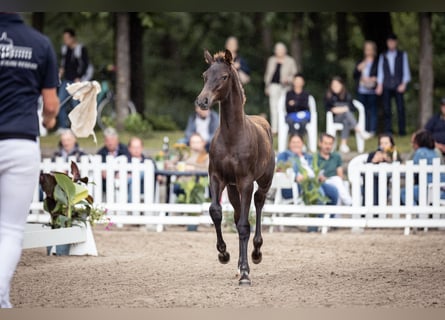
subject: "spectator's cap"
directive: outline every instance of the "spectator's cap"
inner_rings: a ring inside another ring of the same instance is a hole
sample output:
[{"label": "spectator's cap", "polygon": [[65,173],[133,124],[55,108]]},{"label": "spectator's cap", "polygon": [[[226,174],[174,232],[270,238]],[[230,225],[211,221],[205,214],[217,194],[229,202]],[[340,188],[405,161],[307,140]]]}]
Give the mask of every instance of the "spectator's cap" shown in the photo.
[{"label": "spectator's cap", "polygon": [[111,127],[107,127],[104,131],[104,133],[103,131],[104,136],[118,136],[118,135],[117,131],[113,128]]},{"label": "spectator's cap", "polygon": [[387,40],[391,39],[392,40],[397,40],[397,35],[395,33],[391,33],[387,36]]},{"label": "spectator's cap", "polygon": [[441,105],[445,105],[445,97],[442,97],[441,100]]}]

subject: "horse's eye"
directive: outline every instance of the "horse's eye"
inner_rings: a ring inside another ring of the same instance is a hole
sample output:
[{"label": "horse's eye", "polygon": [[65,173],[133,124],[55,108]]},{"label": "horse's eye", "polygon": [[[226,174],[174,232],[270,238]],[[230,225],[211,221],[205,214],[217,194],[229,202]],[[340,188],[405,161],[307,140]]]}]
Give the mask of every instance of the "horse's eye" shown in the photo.
[{"label": "horse's eye", "polygon": [[227,80],[228,79],[228,75],[224,75],[222,78],[223,80]]}]

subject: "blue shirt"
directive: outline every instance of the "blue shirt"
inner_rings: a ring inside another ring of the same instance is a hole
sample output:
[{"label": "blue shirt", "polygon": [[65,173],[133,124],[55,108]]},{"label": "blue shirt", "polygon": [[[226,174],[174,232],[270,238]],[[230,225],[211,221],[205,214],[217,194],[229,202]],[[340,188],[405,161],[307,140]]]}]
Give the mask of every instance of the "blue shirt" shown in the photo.
[{"label": "blue shirt", "polygon": [[[413,156],[413,163],[415,164],[419,164],[420,160],[425,159],[427,160],[427,164],[430,165],[432,164],[434,158],[438,158],[439,156],[435,149],[429,149],[425,147],[419,147],[415,152]],[[427,182],[430,183],[432,182],[432,173],[428,173],[427,176]],[[445,174],[441,173],[441,179],[440,177],[441,182],[445,182]],[[415,184],[418,184],[417,180],[416,182],[415,180]]]},{"label": "blue shirt", "polygon": [[58,72],[56,54],[48,38],[25,24],[18,14],[0,14],[0,135],[21,134],[35,137],[39,135],[39,127],[37,111],[38,107],[38,99],[41,94],[41,90],[45,88],[56,88],[58,84]]}]

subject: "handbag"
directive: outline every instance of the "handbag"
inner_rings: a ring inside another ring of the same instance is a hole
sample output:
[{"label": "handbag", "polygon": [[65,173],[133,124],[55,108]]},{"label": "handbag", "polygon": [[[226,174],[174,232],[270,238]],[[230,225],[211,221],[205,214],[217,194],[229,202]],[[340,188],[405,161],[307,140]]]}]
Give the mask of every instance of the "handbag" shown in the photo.
[{"label": "handbag", "polygon": [[303,110],[305,111],[292,112],[287,114],[286,118],[287,122],[298,123],[305,122],[309,122],[311,117],[309,111]]}]

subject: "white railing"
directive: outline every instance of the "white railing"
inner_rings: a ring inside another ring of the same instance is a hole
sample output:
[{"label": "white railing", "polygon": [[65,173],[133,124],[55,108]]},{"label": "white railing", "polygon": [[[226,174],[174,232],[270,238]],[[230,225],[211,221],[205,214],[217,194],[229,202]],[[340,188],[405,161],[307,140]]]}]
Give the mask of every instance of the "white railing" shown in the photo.
[{"label": "white railing", "polygon": [[[326,206],[320,205],[308,206],[289,204],[265,204],[263,211],[263,225],[276,226],[321,226],[323,234],[329,227],[372,228],[404,228],[405,234],[409,234],[411,228],[445,228],[445,204],[441,196],[441,174],[445,176],[445,167],[436,159],[431,166],[422,161],[416,166],[412,162],[374,165],[357,162],[348,168],[353,202],[353,206]],[[107,210],[112,222],[118,224],[137,224],[156,225],[158,231],[162,231],[164,225],[173,224],[181,225],[196,224],[212,224],[208,213],[209,203],[191,204],[159,203],[159,187],[155,181],[155,171],[152,161],[148,160],[141,163],[135,159],[128,163],[125,157],[118,158],[108,157],[106,163],[102,163],[100,156],[85,156],[77,163],[82,176],[87,176],[95,183],[88,185],[96,203],[101,203]],[[39,191],[37,188],[31,208],[33,212],[28,218],[28,222],[49,222],[48,214],[43,213],[43,206],[39,199]],[[41,165],[42,171],[69,171],[69,164],[60,160],[52,162],[45,159]],[[413,204],[414,174],[419,175],[419,205]],[[374,175],[378,175],[379,204],[373,205]],[[407,202],[405,206],[400,204],[401,187],[405,187]],[[128,201],[128,179],[131,175],[132,182],[131,204]],[[230,204],[223,203],[223,211],[234,211]],[[432,184],[427,183],[427,174],[432,174]],[[143,176],[144,192],[141,194],[140,183]],[[364,185],[364,205],[362,205],[362,189]],[[105,186],[101,183],[103,174],[106,178]],[[192,213],[202,213],[199,215],[187,215]]]}]

